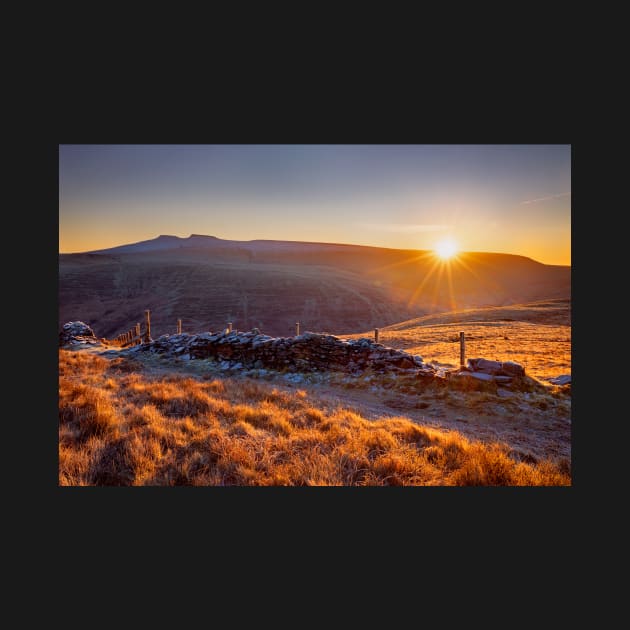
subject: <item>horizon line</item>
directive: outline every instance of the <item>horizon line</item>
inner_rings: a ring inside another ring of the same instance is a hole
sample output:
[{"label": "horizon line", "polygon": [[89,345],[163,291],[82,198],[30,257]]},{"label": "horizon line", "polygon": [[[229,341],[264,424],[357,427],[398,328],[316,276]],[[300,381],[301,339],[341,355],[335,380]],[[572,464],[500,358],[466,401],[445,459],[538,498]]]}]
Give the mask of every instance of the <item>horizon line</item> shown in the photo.
[{"label": "horizon line", "polygon": [[[73,251],[58,251],[58,255],[87,254],[101,252],[108,249],[113,249],[119,247],[136,245],[137,244],[155,240],[161,237],[169,237],[184,240],[197,236],[198,237],[211,238],[221,241],[238,243],[267,242],[273,242],[326,245],[357,247],[365,247],[395,251],[429,252],[434,251],[430,248],[425,249],[388,247],[361,243],[347,243],[320,241],[310,241],[286,239],[261,239],[263,238],[245,240],[231,239],[227,239],[211,235],[192,233],[187,236],[179,236],[175,234],[160,234],[156,236],[135,241],[91,250]],[[548,266],[554,266],[571,267],[571,263],[566,264],[552,263],[546,263],[527,255],[518,253],[501,251],[477,251],[461,250],[459,254],[492,254],[516,256],[527,258],[541,264]]]}]

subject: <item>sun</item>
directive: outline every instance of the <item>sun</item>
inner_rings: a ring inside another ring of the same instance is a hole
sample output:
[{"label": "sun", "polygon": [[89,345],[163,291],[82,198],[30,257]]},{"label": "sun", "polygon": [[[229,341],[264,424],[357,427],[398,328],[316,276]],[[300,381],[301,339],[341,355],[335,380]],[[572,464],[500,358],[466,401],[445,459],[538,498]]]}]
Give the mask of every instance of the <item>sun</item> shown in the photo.
[{"label": "sun", "polygon": [[458,247],[456,242],[452,239],[448,238],[440,241],[436,244],[434,250],[437,256],[443,260],[447,260],[453,257],[458,251]]}]

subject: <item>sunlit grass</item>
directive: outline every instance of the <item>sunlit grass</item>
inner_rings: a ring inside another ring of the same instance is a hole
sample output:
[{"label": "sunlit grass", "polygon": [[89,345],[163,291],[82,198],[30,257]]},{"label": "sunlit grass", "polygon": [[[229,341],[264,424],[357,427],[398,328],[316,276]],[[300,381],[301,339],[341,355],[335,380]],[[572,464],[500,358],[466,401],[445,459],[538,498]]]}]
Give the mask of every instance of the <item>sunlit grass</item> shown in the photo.
[{"label": "sunlit grass", "polygon": [[244,380],[201,380],[176,374],[160,377],[143,373],[140,365],[123,361],[115,363],[87,354],[61,350],[59,365],[59,485],[571,485],[569,472],[550,462],[526,463],[513,460],[505,444],[486,445],[468,440],[460,434],[420,426],[403,417],[371,421],[344,407],[324,411],[302,390],[284,392],[266,383]]},{"label": "sunlit grass", "polygon": [[[543,380],[562,374],[571,373],[571,344],[570,305],[561,303],[556,307],[540,307],[535,303],[530,304],[470,309],[448,313],[429,315],[379,329],[379,340],[386,345],[420,355],[425,359],[454,367],[459,364],[459,331],[464,329],[466,336],[466,357],[480,357],[502,361],[510,360],[521,363],[529,376]],[[346,336],[350,338],[365,336],[367,332]]]}]

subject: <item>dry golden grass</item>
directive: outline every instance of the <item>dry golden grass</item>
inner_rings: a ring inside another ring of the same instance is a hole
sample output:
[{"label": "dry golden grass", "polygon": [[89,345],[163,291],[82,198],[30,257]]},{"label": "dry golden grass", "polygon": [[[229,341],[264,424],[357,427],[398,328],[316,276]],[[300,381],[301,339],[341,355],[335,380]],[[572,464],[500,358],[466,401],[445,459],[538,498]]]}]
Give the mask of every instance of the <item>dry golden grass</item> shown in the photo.
[{"label": "dry golden grass", "polygon": [[157,376],[143,373],[140,364],[122,359],[111,361],[86,353],[60,350],[59,373],[59,484],[64,486],[93,485],[522,485],[571,485],[570,471],[547,461],[531,464],[514,460],[505,445],[474,443],[455,431],[446,432],[418,425],[403,417],[371,421],[341,407],[325,413],[316,407],[304,391],[283,392],[266,383],[244,380],[203,380],[180,375]]},{"label": "dry golden grass", "polygon": [[[528,375],[543,381],[560,374],[571,374],[571,319],[570,302],[566,300],[548,300],[528,304],[481,308],[425,316],[379,329],[379,340],[382,344],[423,356],[424,360],[454,367],[459,366],[459,330],[466,331],[466,358],[478,357],[501,361],[516,361],[524,366]],[[351,338],[374,335],[370,332],[345,336]]]}]

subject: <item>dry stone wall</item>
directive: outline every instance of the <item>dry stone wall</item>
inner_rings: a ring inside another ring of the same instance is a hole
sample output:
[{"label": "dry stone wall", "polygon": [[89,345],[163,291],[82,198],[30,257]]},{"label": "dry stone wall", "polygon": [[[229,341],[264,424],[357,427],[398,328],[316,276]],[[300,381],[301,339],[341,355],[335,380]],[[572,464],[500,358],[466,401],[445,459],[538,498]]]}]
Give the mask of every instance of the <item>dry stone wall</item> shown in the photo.
[{"label": "dry stone wall", "polygon": [[[182,359],[210,359],[219,363],[220,369],[269,370],[296,372],[344,372],[351,375],[360,375],[368,371],[384,374],[408,374],[413,376],[434,378],[465,377],[507,385],[511,384],[514,378],[524,377],[525,373],[523,366],[511,361],[499,362],[481,358],[469,359],[466,366],[460,369],[446,370],[424,362],[421,356],[385,346],[368,338],[346,340],[333,335],[308,332],[292,337],[273,337],[263,334],[257,329],[247,332],[226,330],[214,333],[164,335],[154,340],[117,351],[123,353],[154,353]],[[60,345],[71,346],[99,343],[92,329],[85,323],[78,321],[65,324],[60,334]]]},{"label": "dry stone wall", "polygon": [[317,371],[342,371],[359,374],[369,369],[376,372],[414,372],[421,376],[433,376],[437,372],[433,366],[425,363],[419,355],[412,355],[404,351],[386,347],[367,338],[347,340],[331,335],[308,332],[294,337],[272,337],[255,332],[234,332],[170,335],[165,335],[152,342],[130,349],[135,352],[153,352],[193,359],[213,359],[223,362],[226,368],[261,368],[279,370],[286,369],[300,372]]}]

